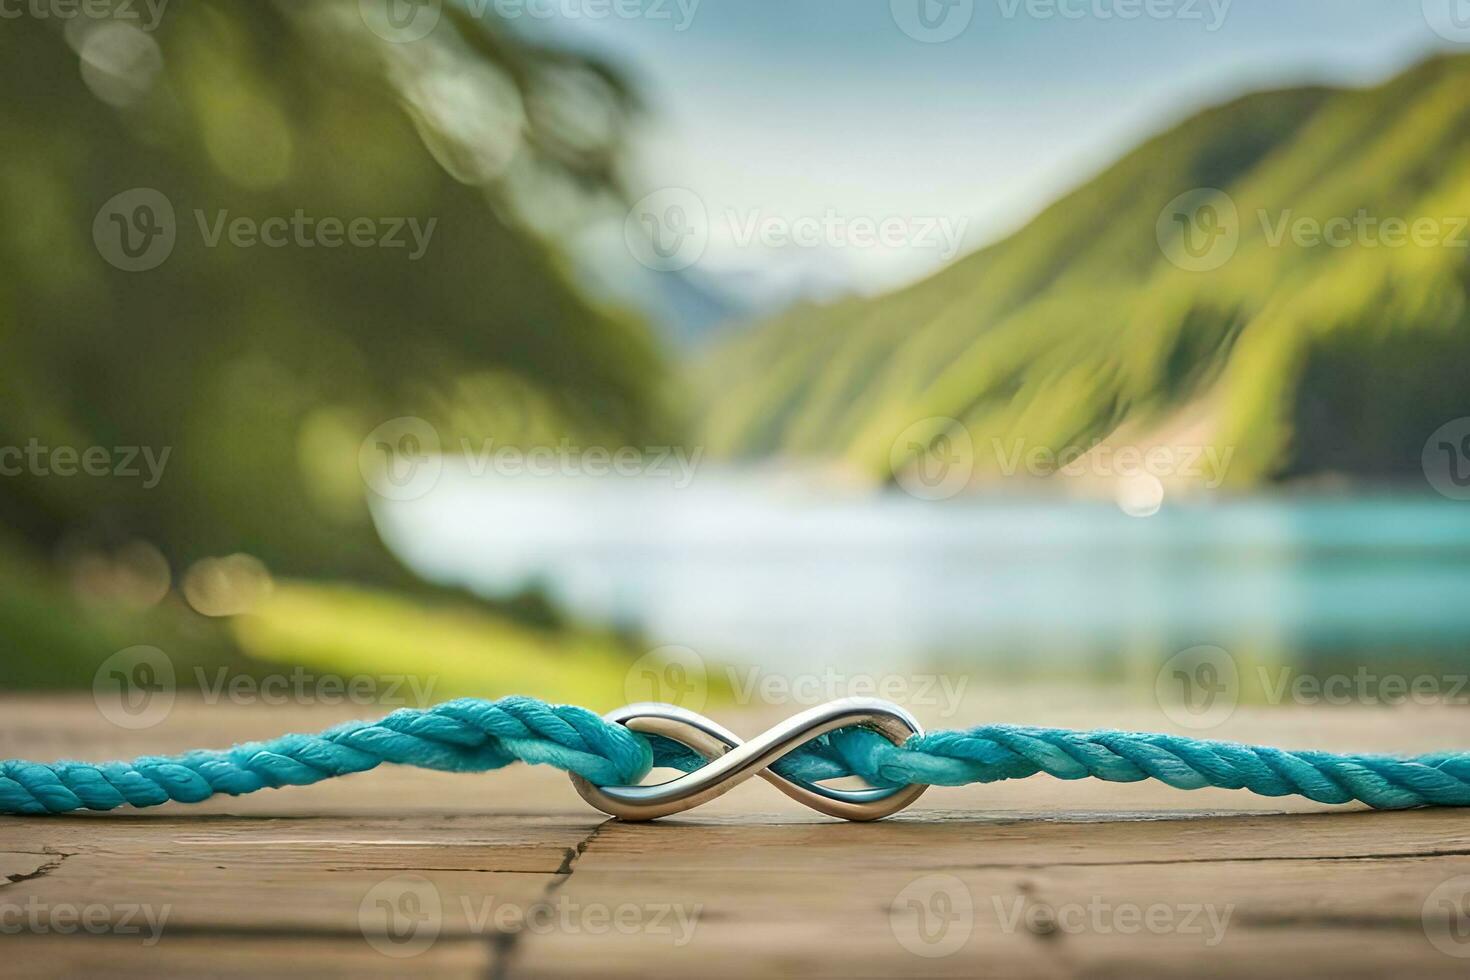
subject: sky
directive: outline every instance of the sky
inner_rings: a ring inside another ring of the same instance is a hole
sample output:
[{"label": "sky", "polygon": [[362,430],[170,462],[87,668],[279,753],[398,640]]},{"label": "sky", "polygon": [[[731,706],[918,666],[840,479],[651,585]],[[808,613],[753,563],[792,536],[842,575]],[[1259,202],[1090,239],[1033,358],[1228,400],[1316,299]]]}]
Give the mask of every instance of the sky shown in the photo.
[{"label": "sky", "polygon": [[[501,0],[558,12],[547,24],[562,38],[610,59],[634,80],[650,111],[635,140],[631,182],[639,207],[702,232],[681,255],[634,256],[765,288],[796,280],[864,292],[881,292],[921,277],[1002,235],[1141,141],[1200,108],[1251,90],[1310,82],[1366,84],[1381,80],[1437,50],[1470,50],[1470,0]],[[635,213],[628,225],[655,220]]]}]

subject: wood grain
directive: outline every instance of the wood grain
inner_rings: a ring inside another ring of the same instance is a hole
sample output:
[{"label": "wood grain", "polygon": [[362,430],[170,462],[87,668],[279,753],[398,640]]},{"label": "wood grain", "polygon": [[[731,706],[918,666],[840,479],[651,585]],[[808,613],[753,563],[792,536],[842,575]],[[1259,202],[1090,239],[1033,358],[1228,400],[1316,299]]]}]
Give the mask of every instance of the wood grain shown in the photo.
[{"label": "wood grain", "polygon": [[[1215,791],[1185,793],[1150,784],[1065,783],[1044,778],[996,786],[930,791],[911,812],[875,825],[844,824],[806,813],[764,785],[750,783],[704,810],[648,826],[611,823],[585,808],[559,773],[522,767],[478,777],[385,769],[316,786],[137,812],[0,820],[0,973],[19,976],[167,975],[702,976],[1117,976],[1186,971],[1219,975],[1463,975],[1470,964],[1464,885],[1470,885],[1470,820],[1460,811],[1371,812]],[[15,757],[111,758],[232,742],[331,725],[348,711],[180,704],[164,724],[137,734],[111,728],[86,698],[0,699],[0,750]],[[1214,736],[1300,747],[1410,751],[1470,744],[1470,717],[1450,708],[1241,710]],[[991,720],[1169,730],[1168,721],[1146,706],[1041,690],[970,698],[956,716],[926,722],[955,726]],[[737,731],[754,732],[786,710],[730,712]],[[161,922],[155,934],[142,927],[144,910]],[[70,921],[92,915],[90,931]]]}]

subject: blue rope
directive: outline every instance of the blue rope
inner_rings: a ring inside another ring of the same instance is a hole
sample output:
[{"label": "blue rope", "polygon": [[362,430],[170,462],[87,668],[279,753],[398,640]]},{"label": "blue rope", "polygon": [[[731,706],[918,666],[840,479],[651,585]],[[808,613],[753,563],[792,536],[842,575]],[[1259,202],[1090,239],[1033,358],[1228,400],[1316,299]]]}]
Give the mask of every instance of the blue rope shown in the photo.
[{"label": "blue rope", "polygon": [[[459,698],[425,710],[401,709],[376,722],[351,722],[315,735],[291,734],[266,742],[110,763],[0,761],[0,814],[46,814],[200,801],[218,794],[240,795],[271,787],[309,784],[390,762],[453,772],[483,772],[517,761],[550,765],[582,776],[598,786],[638,783],[654,766],[692,771],[705,763],[699,755],[667,739],[640,735],[580,707],[552,705],[531,698],[510,697],[492,701]],[[781,775],[813,781],[857,775],[877,786],[983,784],[1045,773],[1061,779],[1096,778],[1119,783],[1153,778],[1179,789],[1214,787],[1248,790],[1263,796],[1299,795],[1323,803],[1361,802],[1382,810],[1432,805],[1470,806],[1470,752],[1445,752],[1415,757],[1299,752],[1168,735],[1107,731],[1082,732],[1025,726],[991,725],[915,736],[899,747],[867,729],[849,728],[813,740],[774,764]]]}]

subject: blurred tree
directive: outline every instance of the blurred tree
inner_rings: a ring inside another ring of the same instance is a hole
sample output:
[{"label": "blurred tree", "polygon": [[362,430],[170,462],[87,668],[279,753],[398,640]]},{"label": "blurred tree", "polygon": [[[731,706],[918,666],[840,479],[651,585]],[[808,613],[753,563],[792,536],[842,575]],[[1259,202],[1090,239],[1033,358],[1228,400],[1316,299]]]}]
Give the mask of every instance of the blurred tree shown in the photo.
[{"label": "blurred tree", "polygon": [[[578,294],[552,241],[616,199],[618,147],[634,102],[611,70],[584,57],[547,47],[453,7],[327,0],[308,3],[191,2],[166,5],[156,25],[142,2],[109,19],[20,16],[0,29],[0,76],[11,95],[0,117],[0,214],[0,447],[104,447],[113,470],[123,461],[117,447],[145,447],[163,472],[151,486],[147,456],[132,459],[139,476],[58,475],[69,457],[0,477],[0,519],[32,555],[142,538],[160,548],[176,574],[201,557],[247,551],[276,573],[395,581],[401,574],[371,530],[357,458],[365,437],[384,420],[407,415],[427,419],[448,447],[506,435],[490,428],[503,400],[534,405],[562,431],[647,438],[667,425],[659,394],[664,366],[644,326]],[[242,217],[285,244],[234,245],[231,224]],[[439,17],[425,37],[411,37],[393,14]],[[341,243],[354,219],[372,247]],[[171,220],[173,249],[154,265]],[[404,245],[376,247],[386,233]]]}]

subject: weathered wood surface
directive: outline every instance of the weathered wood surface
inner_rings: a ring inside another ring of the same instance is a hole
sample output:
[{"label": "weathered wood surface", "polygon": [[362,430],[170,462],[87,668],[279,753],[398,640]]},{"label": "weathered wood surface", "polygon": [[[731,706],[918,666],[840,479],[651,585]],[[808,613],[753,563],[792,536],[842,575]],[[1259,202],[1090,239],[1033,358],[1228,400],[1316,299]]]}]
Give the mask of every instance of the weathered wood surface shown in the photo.
[{"label": "weathered wood surface", "polygon": [[[1180,792],[1152,784],[1065,783],[1044,777],[997,786],[931,790],[911,812],[877,825],[849,825],[806,813],[761,783],[748,784],[704,810],[653,825],[622,825],[589,811],[558,772],[521,768],[477,777],[384,769],[326,784],[145,811],[50,818],[0,818],[0,970],[9,975],[209,975],[660,976],[1127,976],[1162,971],[1236,975],[1464,975],[1470,965],[1470,909],[1457,876],[1470,876],[1470,816],[1454,810],[1377,813],[1219,791]],[[0,699],[0,757],[112,759],[320,728],[348,716],[346,711],[179,704],[164,724],[140,733],[116,730],[84,698]],[[1470,745],[1470,715],[1460,709],[1412,707],[1242,710],[1211,736],[1300,747],[1410,751]],[[924,720],[947,727],[993,720],[1089,727],[1171,728],[1158,710],[1093,695],[1032,691],[973,698],[956,717]],[[731,726],[751,734],[786,711],[736,713]],[[93,929],[57,932],[90,914]]]}]

